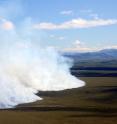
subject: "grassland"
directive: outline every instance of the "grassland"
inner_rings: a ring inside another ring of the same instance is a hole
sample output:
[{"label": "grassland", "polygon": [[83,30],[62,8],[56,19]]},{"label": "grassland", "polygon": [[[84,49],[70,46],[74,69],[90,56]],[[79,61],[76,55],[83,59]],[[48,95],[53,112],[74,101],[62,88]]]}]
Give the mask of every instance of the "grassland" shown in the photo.
[{"label": "grassland", "polygon": [[85,87],[68,90],[57,92],[39,92],[39,95],[43,97],[44,99],[45,100],[35,102],[35,103],[26,104],[17,106],[15,109],[7,110],[1,110],[0,113],[0,124],[79,124],[100,124],[116,124],[117,122],[117,78],[115,77],[81,77],[81,80],[83,80],[87,83]]}]

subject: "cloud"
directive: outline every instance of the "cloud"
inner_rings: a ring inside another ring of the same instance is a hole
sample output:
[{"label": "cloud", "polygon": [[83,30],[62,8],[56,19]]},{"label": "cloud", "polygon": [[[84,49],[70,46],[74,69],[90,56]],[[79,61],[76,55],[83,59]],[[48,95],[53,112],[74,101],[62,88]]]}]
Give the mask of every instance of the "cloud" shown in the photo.
[{"label": "cloud", "polygon": [[88,47],[87,47],[85,43],[79,40],[75,40],[73,43],[72,47],[68,48],[65,48],[65,51],[72,51],[85,52],[94,50],[94,47],[93,49]]},{"label": "cloud", "polygon": [[96,50],[91,48],[85,47],[78,47],[80,48],[74,47],[75,48],[72,47],[70,48],[65,48],[63,51],[76,52],[89,52],[94,51]]},{"label": "cloud", "polygon": [[72,44],[76,47],[79,47],[83,45],[83,42],[79,41],[81,40],[77,40]]},{"label": "cloud", "polygon": [[117,49],[117,45],[111,45],[113,46],[108,46],[102,48],[104,49]]},{"label": "cloud", "polygon": [[100,18],[96,19],[88,20],[80,18],[76,19],[73,19],[69,21],[68,21],[58,24],[53,23],[49,22],[44,22],[36,24],[34,26],[35,29],[41,29],[48,30],[63,29],[73,29],[88,28],[102,26],[112,25],[113,24],[117,24],[117,19],[98,19]]},{"label": "cloud", "polygon": [[12,30],[14,27],[13,23],[9,21],[7,21],[2,24],[2,28],[6,30]]},{"label": "cloud", "polygon": [[73,46],[68,48],[66,48],[62,51],[76,52],[92,52],[99,51],[105,49],[117,49],[117,45],[114,45],[110,46],[112,45],[108,46],[106,46],[102,47],[104,46],[100,47],[90,47],[86,46],[86,44],[85,43],[78,40],[76,40],[73,44]]},{"label": "cloud", "polygon": [[73,13],[73,11],[71,10],[64,10],[66,11],[61,11],[60,14],[63,15],[72,15]]},{"label": "cloud", "polygon": [[52,34],[52,35],[49,36],[49,37],[54,39],[57,40],[64,40],[66,38],[63,36],[56,36]]},{"label": "cloud", "polygon": [[63,36],[58,37],[59,40],[64,40],[66,38]]},{"label": "cloud", "polygon": [[14,29],[15,26],[14,26],[13,22],[12,22],[1,17],[0,20],[1,21],[0,28],[6,30],[10,30]]}]

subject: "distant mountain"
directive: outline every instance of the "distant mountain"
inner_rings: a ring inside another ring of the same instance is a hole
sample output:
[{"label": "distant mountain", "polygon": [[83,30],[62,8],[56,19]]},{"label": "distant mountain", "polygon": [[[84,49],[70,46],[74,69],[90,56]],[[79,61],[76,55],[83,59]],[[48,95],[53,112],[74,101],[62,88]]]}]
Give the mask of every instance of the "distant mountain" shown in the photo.
[{"label": "distant mountain", "polygon": [[78,61],[93,60],[117,60],[117,49],[105,49],[100,51],[94,52],[88,52],[84,53],[74,52],[66,52],[65,51],[64,56],[72,58]]},{"label": "distant mountain", "polygon": [[73,66],[76,67],[117,67],[117,49],[105,49],[100,51],[94,52],[88,52],[84,53],[74,52],[66,52],[63,54],[64,56],[72,59],[73,61]]}]

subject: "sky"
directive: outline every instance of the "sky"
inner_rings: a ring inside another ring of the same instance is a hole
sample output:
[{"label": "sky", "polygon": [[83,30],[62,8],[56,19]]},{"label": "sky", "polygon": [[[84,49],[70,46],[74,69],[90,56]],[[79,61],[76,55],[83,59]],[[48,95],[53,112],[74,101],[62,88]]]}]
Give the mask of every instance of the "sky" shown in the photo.
[{"label": "sky", "polygon": [[27,30],[31,28],[35,33],[36,34],[34,40],[41,39],[41,43],[39,43],[43,46],[46,46],[53,47],[60,50],[71,51],[82,51],[80,52],[104,49],[109,48],[117,48],[117,34],[116,36],[117,28],[117,0],[0,0],[0,30],[6,30],[10,32],[13,30],[17,30],[21,27],[25,27],[28,29]]}]

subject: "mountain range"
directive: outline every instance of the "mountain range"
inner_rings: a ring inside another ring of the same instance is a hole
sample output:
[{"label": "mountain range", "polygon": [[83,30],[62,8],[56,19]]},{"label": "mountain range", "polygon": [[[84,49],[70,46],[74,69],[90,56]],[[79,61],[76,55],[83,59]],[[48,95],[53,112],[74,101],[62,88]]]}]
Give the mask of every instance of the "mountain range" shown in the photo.
[{"label": "mountain range", "polygon": [[117,68],[117,49],[103,49],[103,50],[92,52],[84,52],[86,53],[82,52],[84,53],[78,52],[65,52],[63,55],[66,57],[73,59],[74,63],[74,65],[85,66],[83,65],[90,66],[94,66],[92,65],[97,66],[116,66]]},{"label": "mountain range", "polygon": [[96,52],[87,52],[83,53],[77,52],[65,52],[64,55],[68,57],[75,58],[73,59],[78,59],[79,61],[82,60],[117,60],[117,49],[103,49],[105,50],[101,50]]}]

